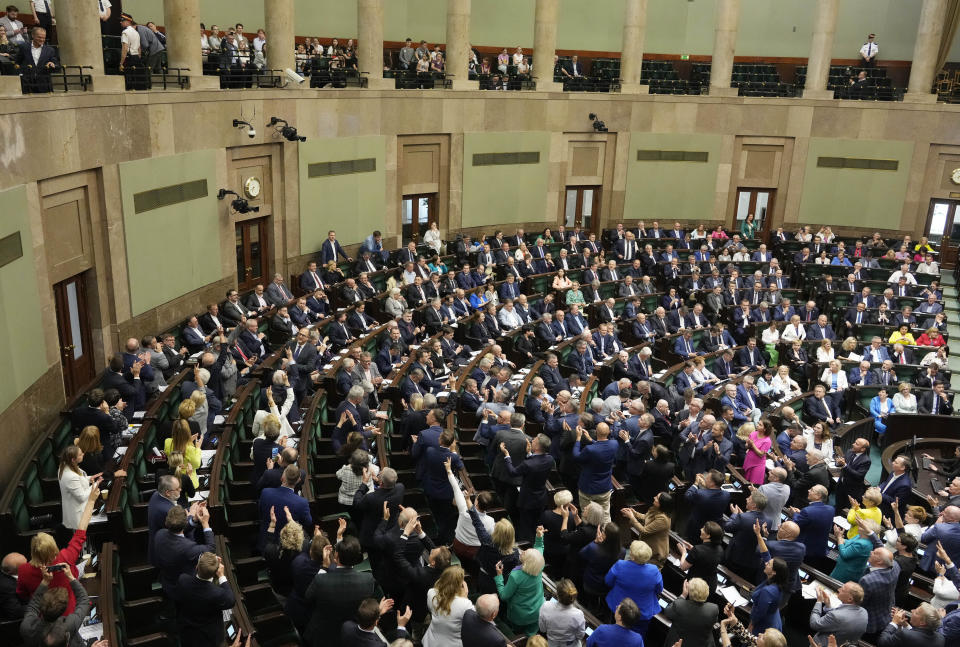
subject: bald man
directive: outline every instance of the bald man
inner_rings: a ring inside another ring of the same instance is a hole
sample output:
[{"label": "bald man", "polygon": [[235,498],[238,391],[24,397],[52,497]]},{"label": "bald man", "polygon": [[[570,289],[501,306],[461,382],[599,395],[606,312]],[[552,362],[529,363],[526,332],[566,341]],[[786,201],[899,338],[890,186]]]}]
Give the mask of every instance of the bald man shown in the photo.
[{"label": "bald man", "polygon": [[23,618],[26,607],[26,601],[21,600],[16,593],[17,580],[16,576],[19,566],[27,561],[24,555],[14,552],[5,556],[0,565],[0,621],[18,620]]},{"label": "bald man", "polygon": [[[778,530],[775,540],[765,541],[761,533],[758,537],[758,549],[761,559],[764,564],[771,559],[779,557],[787,563],[789,574],[788,581],[791,593],[800,591],[801,585],[798,575],[798,570],[801,566],[805,557],[806,550],[805,545],[798,540],[800,533],[800,527],[794,521],[785,521]],[[761,573],[757,582],[759,584],[767,577]]]},{"label": "bald man", "polygon": [[507,644],[505,637],[496,626],[494,621],[499,611],[499,597],[495,594],[486,594],[478,597],[474,609],[468,609],[463,616],[461,629],[462,643],[463,647],[502,647]]},{"label": "bald man", "polygon": [[817,601],[812,610],[809,620],[810,628],[817,632],[813,637],[815,642],[823,647],[827,647],[831,633],[836,639],[837,644],[856,643],[865,631],[868,620],[868,613],[861,605],[864,595],[862,587],[854,582],[845,582],[836,593],[841,605],[831,608],[829,595],[822,589],[818,591]]},{"label": "bald man", "polygon": [[[877,547],[871,552],[867,563],[869,571],[858,580],[865,594],[862,605],[868,612],[868,624],[863,639],[876,645],[878,635],[891,620],[891,609],[895,602],[895,591],[900,572],[900,568],[894,559],[892,552],[884,547]],[[879,540],[873,532],[867,537],[876,544]]]},{"label": "bald man", "polygon": [[[928,546],[936,546],[937,542],[941,543],[949,556],[956,563],[960,563],[960,507],[951,505],[946,507],[940,515],[935,523],[926,530],[921,537],[921,541]],[[935,550],[926,550],[920,564],[920,568],[932,573],[934,569]]]}]

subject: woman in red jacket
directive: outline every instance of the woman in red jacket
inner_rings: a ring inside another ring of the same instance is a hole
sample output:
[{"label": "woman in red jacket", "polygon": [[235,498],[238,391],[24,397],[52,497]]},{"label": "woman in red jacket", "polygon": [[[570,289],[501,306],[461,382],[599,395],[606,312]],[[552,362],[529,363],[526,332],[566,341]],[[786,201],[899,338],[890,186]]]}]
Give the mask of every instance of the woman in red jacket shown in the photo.
[{"label": "woman in red jacket", "polygon": [[[53,537],[46,533],[39,533],[31,539],[31,559],[18,567],[16,594],[23,600],[30,600],[42,581],[43,575],[42,568],[65,562],[75,578],[79,576],[76,564],[80,558],[85,541],[87,528],[100,491],[98,487],[91,488],[91,490],[77,528],[66,548],[59,550]],[[64,616],[70,615],[75,610],[76,600],[66,575],[63,571],[56,571],[49,585],[50,589],[59,587],[68,590],[68,601]]]}]

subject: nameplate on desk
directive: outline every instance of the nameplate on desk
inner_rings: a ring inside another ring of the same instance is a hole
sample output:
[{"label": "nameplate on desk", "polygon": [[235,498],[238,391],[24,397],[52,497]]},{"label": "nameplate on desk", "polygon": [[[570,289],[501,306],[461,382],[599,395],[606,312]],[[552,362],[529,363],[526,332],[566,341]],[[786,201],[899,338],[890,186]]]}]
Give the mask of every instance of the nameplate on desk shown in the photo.
[{"label": "nameplate on desk", "polygon": [[133,414],[133,419],[135,420],[139,420],[143,418],[145,414],[145,411],[138,411]]}]

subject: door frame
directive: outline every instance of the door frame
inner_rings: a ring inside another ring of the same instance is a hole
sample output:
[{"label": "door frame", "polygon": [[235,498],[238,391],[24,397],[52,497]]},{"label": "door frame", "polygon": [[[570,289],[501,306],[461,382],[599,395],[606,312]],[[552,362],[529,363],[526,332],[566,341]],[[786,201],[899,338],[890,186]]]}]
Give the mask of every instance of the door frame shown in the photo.
[{"label": "door frame", "polygon": [[[250,248],[250,241],[246,234],[252,226],[256,226],[258,230],[261,258],[260,262],[262,273],[259,283],[268,284],[270,279],[271,257],[271,249],[269,244],[270,226],[271,216],[264,216],[258,218],[236,221],[234,229],[234,241],[236,241],[236,228],[241,228],[242,233],[242,245],[244,252],[244,263],[245,273],[243,277],[237,276],[238,291],[242,293],[253,289],[258,282],[249,277],[252,270]],[[234,243],[234,257],[236,257],[236,243]]]},{"label": "door frame", "polygon": [[[566,225],[567,196],[569,191],[574,190],[577,192],[577,199],[575,207],[575,215],[574,226],[580,226],[582,231],[583,195],[586,190],[593,190],[593,196],[590,228],[586,232],[596,234],[599,240],[600,234],[600,214],[602,189],[603,185],[581,185],[568,185],[564,186],[564,194],[563,209],[561,213],[561,224]],[[578,215],[581,219],[581,224],[577,225],[577,219]]]},{"label": "door frame", "polygon": [[737,212],[739,204],[739,197],[741,192],[750,192],[751,196],[747,214],[752,213],[756,216],[757,193],[762,192],[769,193],[769,197],[766,207],[765,215],[758,233],[757,237],[765,243],[769,243],[771,228],[772,214],[776,199],[777,188],[765,187],[737,186],[735,191],[732,215],[732,224],[729,225],[730,231],[739,231]]},{"label": "door frame", "polygon": [[942,267],[947,266],[951,268],[955,266],[959,254],[960,240],[950,237],[955,224],[960,224],[960,199],[944,198],[931,198],[929,204],[923,231],[925,236],[929,236],[929,231],[932,221],[935,204],[940,203],[946,203],[950,206],[944,228],[944,234],[938,244],[940,251],[938,261]]},{"label": "door frame", "polygon": [[[92,344],[92,331],[89,306],[87,298],[86,271],[72,276],[52,285],[61,368],[65,394],[68,400],[75,395],[92,380],[96,373],[94,362],[94,350]],[[72,323],[69,316],[70,310],[66,287],[71,283],[76,285],[77,320],[80,328],[80,340],[85,351],[80,362],[71,358],[74,348]]]}]

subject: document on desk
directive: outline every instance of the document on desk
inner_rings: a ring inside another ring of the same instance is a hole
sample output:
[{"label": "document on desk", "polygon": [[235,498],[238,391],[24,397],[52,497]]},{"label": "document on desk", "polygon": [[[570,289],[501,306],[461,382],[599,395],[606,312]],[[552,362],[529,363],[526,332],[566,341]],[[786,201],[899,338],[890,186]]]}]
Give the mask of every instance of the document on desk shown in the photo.
[{"label": "document on desk", "polygon": [[750,603],[748,600],[742,596],[737,588],[733,586],[723,586],[717,588],[717,591],[730,603],[735,607],[744,606]]}]

